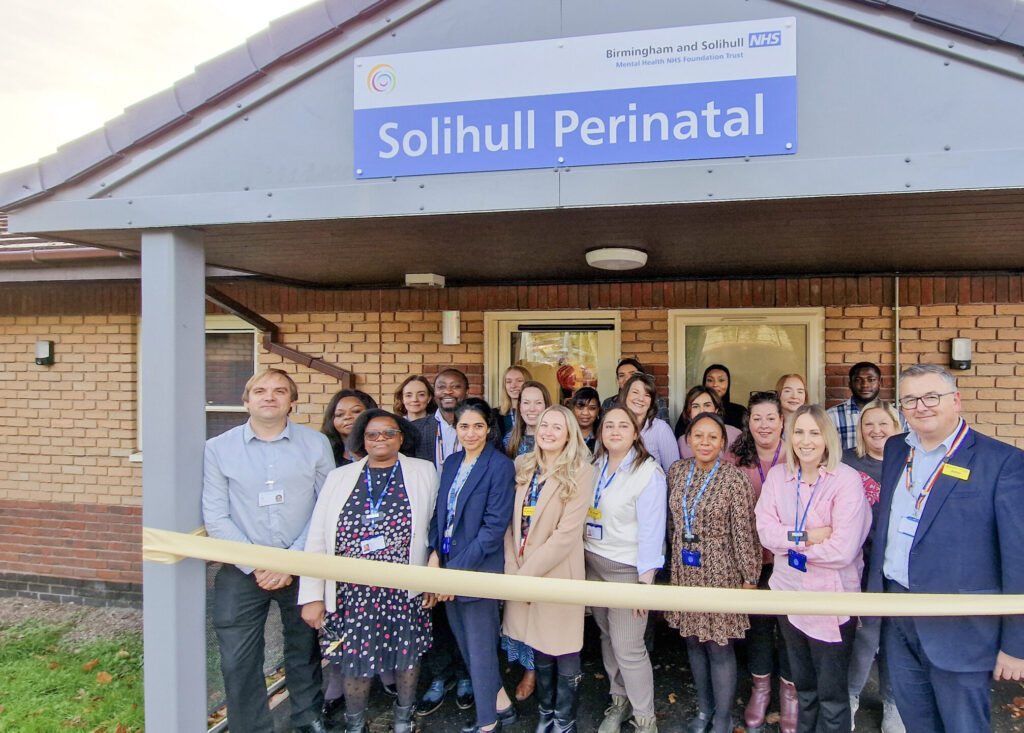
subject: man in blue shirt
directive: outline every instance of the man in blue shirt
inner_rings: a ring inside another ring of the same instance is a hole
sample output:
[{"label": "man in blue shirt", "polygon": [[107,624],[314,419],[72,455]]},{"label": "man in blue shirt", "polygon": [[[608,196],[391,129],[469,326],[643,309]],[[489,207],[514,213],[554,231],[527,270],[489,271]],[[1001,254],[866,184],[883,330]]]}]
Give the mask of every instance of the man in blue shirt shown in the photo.
[{"label": "man in blue shirt", "polygon": [[[204,460],[203,515],[209,537],[286,549],[304,550],[309,522],[321,485],[334,464],[329,442],[325,435],[287,420],[298,399],[297,387],[289,375],[281,370],[271,369],[253,376],[244,387],[243,402],[251,417],[246,423],[207,441]],[[316,631],[303,622],[297,600],[298,581],[289,574],[243,566],[223,565],[214,582],[213,622],[219,643],[231,730],[235,733],[274,733],[264,679],[264,627],[271,600],[278,603],[283,631],[287,685],[291,702],[291,722],[299,733],[324,733],[321,661]]]},{"label": "man in blue shirt", "polygon": [[[925,593],[1024,594],[1024,451],[976,432],[960,417],[961,401],[954,377],[941,366],[922,364],[909,367],[900,376],[900,406],[911,432],[890,438],[885,446],[879,507],[869,566],[868,589],[872,591]],[[990,681],[1024,679],[1024,617],[960,616],[956,617],[896,617],[883,620],[882,647],[900,714],[909,733],[946,733],[990,730]]]},{"label": "man in blue shirt", "polygon": [[878,397],[881,387],[881,373],[878,366],[870,362],[859,362],[849,369],[849,388],[852,394],[851,399],[826,410],[838,430],[843,449],[855,448],[855,437],[861,408]]}]

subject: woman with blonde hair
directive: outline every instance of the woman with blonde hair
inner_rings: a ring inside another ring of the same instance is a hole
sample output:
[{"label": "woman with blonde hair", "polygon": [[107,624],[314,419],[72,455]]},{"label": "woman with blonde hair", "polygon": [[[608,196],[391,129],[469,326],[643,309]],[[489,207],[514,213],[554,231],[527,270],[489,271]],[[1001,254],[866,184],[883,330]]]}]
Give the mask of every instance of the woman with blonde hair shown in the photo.
[{"label": "woman with blonde hair", "polygon": [[[889,437],[901,432],[899,414],[892,404],[877,399],[865,404],[861,411],[855,436],[855,447],[843,451],[843,462],[871,479],[873,483],[865,482],[865,486],[871,486],[874,493],[867,496],[872,510],[872,525],[877,518],[879,493],[884,447]],[[879,647],[881,620],[877,618],[864,620],[856,632],[848,674],[851,717],[855,716],[859,705],[860,695],[868,678]],[[894,696],[885,665],[879,663],[879,687],[883,702],[882,733],[893,733],[903,730],[902,720],[895,704]],[[870,538],[864,547],[865,562],[870,556]]]},{"label": "woman with blonde hair", "polygon": [[499,445],[506,435],[510,433],[517,421],[520,395],[524,385],[534,379],[527,367],[517,364],[513,364],[504,371],[501,382],[501,391],[497,413],[497,424]]},{"label": "woman with blonde hair", "polygon": [[[544,410],[537,422],[535,449],[516,458],[516,491],[512,523],[505,536],[505,574],[581,580],[585,578],[584,549],[584,526],[594,481],[594,469],[577,423],[570,410],[556,404]],[[581,671],[579,654],[583,641],[584,607],[558,604],[508,601],[505,606],[504,629],[506,636],[533,649],[539,714],[538,733],[575,733]]]},{"label": "woman with blonde hair", "polygon": [[[769,470],[754,512],[761,544],[776,555],[769,586],[773,590],[860,592],[863,563],[861,549],[870,529],[871,515],[859,472],[841,462],[842,450],[838,432],[822,406],[812,404],[799,407],[792,416],[784,447],[786,461]],[[780,729],[845,733],[851,729],[851,712],[848,694],[848,668],[857,620],[846,616],[816,616],[792,614],[780,619],[799,705],[798,721],[780,720]]]},{"label": "woman with blonde hair", "polygon": [[535,432],[541,412],[552,405],[550,394],[546,386],[539,382],[530,380],[522,383],[518,396],[515,421],[510,431],[504,435],[501,446],[507,456],[514,459],[519,455],[531,452],[534,446]]},{"label": "woman with blonde hair", "polygon": [[808,395],[806,381],[802,375],[794,373],[782,375],[778,380],[775,387],[775,391],[782,406],[784,420],[788,420],[798,407],[808,403]]}]

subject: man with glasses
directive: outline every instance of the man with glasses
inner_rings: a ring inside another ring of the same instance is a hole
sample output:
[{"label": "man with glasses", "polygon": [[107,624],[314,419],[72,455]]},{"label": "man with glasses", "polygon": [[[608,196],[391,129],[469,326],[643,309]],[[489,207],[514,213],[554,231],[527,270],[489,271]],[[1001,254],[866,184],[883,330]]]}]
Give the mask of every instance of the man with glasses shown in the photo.
[{"label": "man with glasses", "polygon": [[863,361],[852,366],[849,371],[849,387],[852,397],[847,401],[828,409],[827,413],[835,425],[839,433],[843,449],[851,449],[855,447],[855,439],[861,408],[878,397],[881,387],[881,370],[875,363]]},{"label": "man with glasses", "polygon": [[[869,590],[902,593],[1024,594],[1024,451],[976,432],[960,417],[961,401],[953,375],[941,366],[923,364],[909,367],[900,376],[900,408],[910,427],[909,433],[891,438],[885,445],[881,495],[869,566]],[[1024,680],[1024,616],[990,617],[956,617],[892,617],[883,621],[882,648],[899,711],[908,731],[925,733],[990,730],[990,679]]]},{"label": "man with glasses", "polygon": [[[328,438],[317,431],[292,423],[287,417],[297,403],[298,392],[295,382],[283,370],[269,369],[250,378],[243,390],[242,401],[250,415],[249,421],[207,441],[205,450],[202,501],[205,526],[209,537],[285,549],[304,550],[313,509],[322,484],[335,464]],[[273,733],[274,727],[268,704],[264,674],[264,628],[271,601],[277,601],[284,639],[284,662],[294,730],[304,733],[322,733],[326,730],[320,714],[323,702],[321,660],[316,632],[303,621],[297,601],[298,583],[291,575],[262,569],[224,564],[215,576],[212,619],[218,640],[231,730],[247,733]]]}]

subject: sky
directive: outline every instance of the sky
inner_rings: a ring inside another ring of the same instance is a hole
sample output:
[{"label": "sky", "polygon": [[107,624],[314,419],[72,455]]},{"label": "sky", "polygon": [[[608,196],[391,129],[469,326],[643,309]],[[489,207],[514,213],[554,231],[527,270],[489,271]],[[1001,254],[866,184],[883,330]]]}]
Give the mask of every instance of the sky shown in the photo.
[{"label": "sky", "polygon": [[133,104],[173,85],[175,81],[191,74],[197,65],[238,45],[267,26],[269,22],[315,0],[71,0],[0,0],[0,173],[21,167],[53,153],[58,147],[98,128]]}]

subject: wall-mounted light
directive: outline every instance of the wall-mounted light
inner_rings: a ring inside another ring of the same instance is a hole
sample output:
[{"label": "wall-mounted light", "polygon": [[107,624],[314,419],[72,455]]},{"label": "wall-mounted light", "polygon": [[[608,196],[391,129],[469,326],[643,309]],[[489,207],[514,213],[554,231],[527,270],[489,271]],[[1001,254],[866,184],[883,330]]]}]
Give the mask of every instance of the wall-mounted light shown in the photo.
[{"label": "wall-mounted light", "polygon": [[405,281],[406,287],[415,288],[445,288],[445,276],[433,273],[409,273],[405,275]]},{"label": "wall-mounted light", "polygon": [[461,343],[460,322],[460,312],[456,310],[442,311],[442,343],[445,345],[456,345]]},{"label": "wall-mounted light", "polygon": [[950,368],[956,370],[965,370],[971,368],[972,350],[972,342],[970,338],[952,338],[951,343]]},{"label": "wall-mounted light", "polygon": [[37,341],[35,344],[35,363],[38,365],[44,365],[48,366],[54,364],[54,341]]}]

